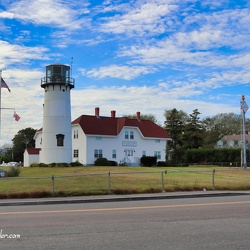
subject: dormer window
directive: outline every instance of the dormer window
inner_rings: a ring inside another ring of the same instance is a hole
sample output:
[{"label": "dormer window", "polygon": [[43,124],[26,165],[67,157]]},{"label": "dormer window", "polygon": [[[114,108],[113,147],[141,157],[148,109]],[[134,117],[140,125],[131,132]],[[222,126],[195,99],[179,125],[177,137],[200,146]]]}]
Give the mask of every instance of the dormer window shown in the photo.
[{"label": "dormer window", "polygon": [[132,131],[130,131],[130,139],[134,139],[134,132]]},{"label": "dormer window", "polygon": [[129,139],[134,140],[134,131],[125,131],[125,139]]},{"label": "dormer window", "polygon": [[127,131],[125,131],[125,139],[129,139],[129,132]]}]

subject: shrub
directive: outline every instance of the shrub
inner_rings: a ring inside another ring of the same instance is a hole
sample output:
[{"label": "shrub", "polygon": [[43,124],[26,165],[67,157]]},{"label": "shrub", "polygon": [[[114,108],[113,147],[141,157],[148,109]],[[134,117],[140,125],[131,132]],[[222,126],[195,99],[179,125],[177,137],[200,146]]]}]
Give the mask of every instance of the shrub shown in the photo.
[{"label": "shrub", "polygon": [[58,163],[54,166],[59,167],[68,167],[71,166],[67,163]]},{"label": "shrub", "polygon": [[115,161],[108,161],[110,162],[110,166],[118,166],[118,163]]},{"label": "shrub", "polygon": [[74,161],[76,162],[71,162],[69,165],[73,167],[74,166],[83,166],[83,164],[78,161]]},{"label": "shrub", "polygon": [[48,165],[48,167],[56,167],[58,165],[54,162],[46,165]]},{"label": "shrub", "polygon": [[157,157],[153,156],[144,156],[142,157],[141,158],[141,165],[144,166],[150,167],[156,165],[157,159]]},{"label": "shrub", "polygon": [[41,167],[48,167],[48,165],[44,163],[39,163],[38,166]]},{"label": "shrub", "polygon": [[30,167],[38,167],[40,165],[36,162],[32,162],[30,165]]},{"label": "shrub", "polygon": [[164,161],[158,161],[157,164],[157,166],[167,166],[166,162]]},{"label": "shrub", "polygon": [[21,169],[17,167],[11,167],[6,173],[6,177],[18,177],[21,171]]},{"label": "shrub", "polygon": [[95,162],[95,166],[110,166],[111,165],[109,161],[105,158],[98,158]]}]

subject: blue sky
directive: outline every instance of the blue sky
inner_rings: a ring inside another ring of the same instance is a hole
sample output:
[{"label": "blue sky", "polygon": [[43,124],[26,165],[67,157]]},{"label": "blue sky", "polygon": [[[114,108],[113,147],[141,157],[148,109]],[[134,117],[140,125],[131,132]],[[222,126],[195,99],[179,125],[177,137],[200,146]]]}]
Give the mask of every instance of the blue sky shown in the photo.
[{"label": "blue sky", "polygon": [[244,94],[248,103],[248,90],[250,79],[250,2],[237,0],[204,0],[200,1],[190,0],[97,0],[93,1],[81,0],[35,0],[0,0],[0,67],[3,71],[3,77],[11,89],[11,93],[2,88],[2,108],[13,107],[21,118],[17,123],[12,117],[13,110],[2,110],[1,138],[0,146],[10,141],[19,130],[29,127],[36,129],[42,128],[42,108],[44,93],[40,85],[40,79],[45,76],[45,66],[57,62],[70,65],[73,56],[73,76],[76,81],[75,87],[71,92],[72,120],[83,114],[93,115],[95,107],[100,107],[100,115],[109,116],[111,110],[116,110],[117,116],[135,114],[138,110],[143,114],[154,114],[160,123],[164,124],[164,111],[175,108],[190,113],[197,108],[202,113],[201,118],[227,112],[240,113],[240,105],[241,95]]}]

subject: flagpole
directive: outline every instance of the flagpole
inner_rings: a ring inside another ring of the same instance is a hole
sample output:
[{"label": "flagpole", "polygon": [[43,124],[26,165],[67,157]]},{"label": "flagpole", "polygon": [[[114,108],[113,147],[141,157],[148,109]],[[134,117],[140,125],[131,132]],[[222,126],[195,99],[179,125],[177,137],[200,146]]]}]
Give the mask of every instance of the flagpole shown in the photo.
[{"label": "flagpole", "polygon": [[2,83],[2,70],[0,70],[0,141],[1,139],[1,118],[2,120],[1,115],[1,109],[2,111],[1,104],[1,97]]}]

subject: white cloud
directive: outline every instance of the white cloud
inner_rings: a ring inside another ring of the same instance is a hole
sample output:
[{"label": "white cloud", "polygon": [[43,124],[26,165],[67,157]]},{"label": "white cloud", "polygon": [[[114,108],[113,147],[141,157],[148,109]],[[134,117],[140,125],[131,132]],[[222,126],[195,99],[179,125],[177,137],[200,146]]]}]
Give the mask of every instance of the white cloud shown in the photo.
[{"label": "white cloud", "polygon": [[1,53],[0,60],[0,68],[4,68],[9,65],[16,63],[22,63],[23,66],[28,60],[36,59],[41,60],[45,60],[50,58],[46,56],[46,52],[49,50],[44,47],[27,47],[19,45],[11,44],[7,42],[3,41],[0,40]]},{"label": "white cloud", "polygon": [[[121,116],[129,114],[134,114],[138,111],[144,114],[148,114],[150,113],[155,114],[160,123],[164,124],[164,110],[176,108],[179,110],[183,110],[191,114],[193,110],[197,108],[204,114],[209,115],[214,115],[219,113],[239,111],[228,103],[214,103],[209,101],[195,100],[196,101],[188,99],[192,94],[192,89],[187,86],[173,89],[171,88],[165,88],[161,85],[151,87],[147,86],[138,87],[136,86],[128,87],[124,86],[118,87],[114,86],[98,88],[93,87],[78,91],[72,91],[72,120],[83,114],[94,115],[94,107],[100,107],[100,115],[106,116],[110,116],[110,110],[117,110],[117,116]],[[197,91],[197,95],[202,92]]]},{"label": "white cloud", "polygon": [[[63,61],[67,57],[74,56],[74,72],[80,70],[83,76],[79,75],[77,79],[76,88],[72,90],[72,120],[83,114],[94,114],[94,108],[99,105],[102,115],[110,116],[110,111],[115,109],[118,117],[140,111],[145,114],[153,113],[163,125],[164,119],[164,109],[180,108],[190,114],[195,107],[206,116],[227,112],[239,112],[240,90],[250,83],[250,42],[249,24],[250,20],[250,10],[243,6],[233,9],[228,8],[227,1],[204,0],[200,2],[202,7],[197,7],[197,1],[181,0],[158,0],[104,1],[50,0],[38,0],[34,1],[22,0],[19,1],[5,1],[5,11],[0,12],[1,34],[0,49],[0,67],[3,71],[4,77],[12,91],[10,95],[6,89],[2,89],[2,104],[6,107],[14,107],[22,119],[17,123],[12,119],[13,110],[4,110],[0,146],[3,140],[10,141],[18,130],[28,127],[38,128],[42,127],[42,107],[44,91],[40,86],[40,78],[44,76],[44,66],[57,60]],[[235,85],[233,94],[226,90]],[[115,78],[116,86],[108,86],[115,81],[109,78]],[[129,86],[120,86],[125,80]],[[138,81],[146,86],[138,86]]]},{"label": "white cloud", "polygon": [[5,11],[1,11],[3,12],[0,12],[0,18],[14,19],[12,18],[14,18],[14,14],[10,12]]},{"label": "white cloud", "polygon": [[[232,103],[224,103],[221,101],[217,103],[208,99],[207,101],[199,100],[191,100],[190,97],[198,96],[204,93],[194,84],[190,84],[168,82],[170,83],[162,83],[156,86],[133,86],[129,87],[125,86],[115,86],[89,87],[85,89],[79,90],[72,89],[71,93],[72,113],[72,120],[83,114],[94,115],[94,107],[100,107],[100,114],[104,116],[110,116],[110,110],[117,110],[117,116],[121,116],[131,114],[135,114],[138,110],[143,114],[154,114],[159,122],[164,125],[164,110],[176,108],[179,110],[183,110],[188,113],[197,108],[204,114],[208,116],[214,115],[218,113],[236,112],[239,110],[234,107]],[[36,129],[42,128],[42,123],[44,90],[40,86],[40,78],[43,72],[37,71],[32,72],[26,71],[23,76],[22,83],[13,85],[8,79],[9,86],[13,92],[10,93],[4,88],[2,94],[3,107],[15,108],[17,114],[22,117],[17,123],[13,119],[13,110],[6,110],[2,112],[2,129],[1,144],[8,143],[19,130],[29,127]],[[13,73],[17,77],[20,72],[17,71]],[[8,71],[6,75],[11,74]],[[21,75],[20,78],[15,80],[21,80]],[[10,101],[15,99],[15,102]]]},{"label": "white cloud", "polygon": [[58,27],[70,29],[72,30],[81,28],[84,20],[78,19],[79,14],[86,13],[87,4],[85,1],[82,3],[78,1],[71,1],[63,3],[59,0],[38,0],[34,1],[26,0],[20,0],[22,1],[17,1],[12,4],[7,11],[0,13],[0,17],[5,18],[17,19],[25,22],[29,22],[33,23],[37,25],[55,25]]},{"label": "white cloud", "polygon": [[87,72],[86,71],[82,71],[82,73],[87,75],[88,77],[99,78],[103,78],[107,77],[116,78],[127,80],[130,80],[135,78],[143,74],[147,74],[152,73],[156,70],[154,69],[149,67],[141,66],[123,66],[115,65],[111,65],[106,67],[101,67],[98,69],[94,69]]},{"label": "white cloud", "polygon": [[[112,17],[110,17],[103,20],[107,21],[101,25],[100,28],[102,32],[119,34],[123,33],[132,34],[145,35],[160,34],[164,32],[169,24],[172,24],[171,17],[171,12],[175,11],[177,7],[176,5],[172,4],[167,1],[156,0],[154,1],[141,1],[135,2],[134,6],[127,8],[127,12],[123,14],[117,14]],[[114,10],[114,7],[111,9]]]},{"label": "white cloud", "polygon": [[[40,79],[43,75],[42,71],[36,70],[22,69],[13,69],[3,70],[3,76],[6,82],[11,90],[10,94],[6,89],[2,89],[2,93],[1,97],[2,101],[2,108],[1,130],[0,145],[11,142],[11,140],[18,131],[25,128],[30,127],[35,129],[39,129],[42,125],[42,114],[43,94],[43,90],[40,85],[41,83]],[[13,117],[14,109],[21,118],[18,122],[14,121]]]}]

